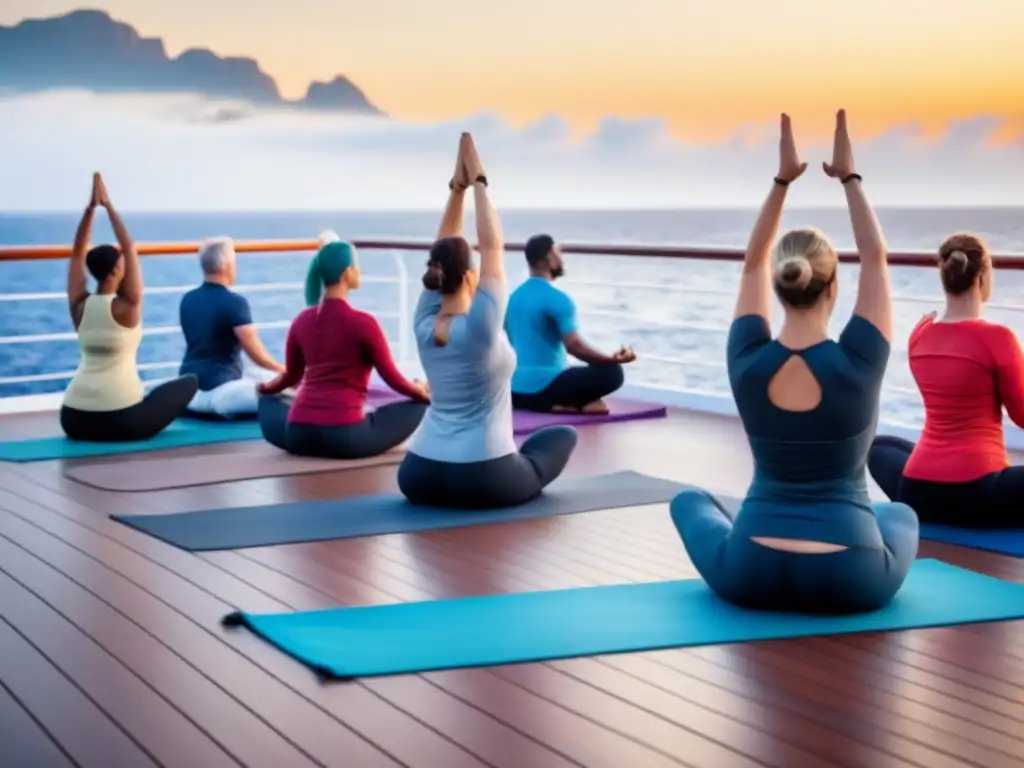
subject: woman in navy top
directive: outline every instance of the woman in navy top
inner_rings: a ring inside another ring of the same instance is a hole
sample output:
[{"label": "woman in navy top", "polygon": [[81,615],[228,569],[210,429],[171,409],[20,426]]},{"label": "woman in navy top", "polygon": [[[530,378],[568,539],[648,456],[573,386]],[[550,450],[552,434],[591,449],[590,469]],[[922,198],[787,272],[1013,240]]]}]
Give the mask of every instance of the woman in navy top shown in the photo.
[{"label": "woman in navy top", "polygon": [[[873,610],[886,605],[900,588],[916,555],[919,540],[918,519],[907,505],[891,503],[871,504],[867,490],[865,461],[876,429],[880,388],[889,356],[892,327],[890,289],[884,239],[854,168],[845,112],[837,114],[833,161],[822,165],[827,175],[843,183],[860,260],[858,296],[853,315],[836,342],[828,338],[828,323],[837,298],[837,254],[823,234],[813,229],[796,229],[784,235],[770,254],[788,187],[807,167],[798,158],[789,118],[783,114],[779,172],[749,240],[736,309],[728,340],[727,359],[730,384],[754,456],[754,478],[735,518],[703,491],[684,491],[672,501],[672,516],[695,567],[719,596],[749,608],[824,613],[849,613]],[[772,340],[769,322],[773,286],[786,314],[779,338]]]}]

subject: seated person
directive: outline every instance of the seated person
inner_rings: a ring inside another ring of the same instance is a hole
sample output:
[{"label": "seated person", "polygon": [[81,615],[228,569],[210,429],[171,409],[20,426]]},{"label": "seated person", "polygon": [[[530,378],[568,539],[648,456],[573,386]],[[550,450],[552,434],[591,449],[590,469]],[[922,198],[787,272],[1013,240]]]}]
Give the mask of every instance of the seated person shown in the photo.
[{"label": "seated person", "polygon": [[245,297],[231,290],[237,279],[236,258],[233,241],[226,237],[208,239],[198,251],[199,261],[204,277],[203,283],[183,296],[180,305],[180,323],[186,342],[186,350],[179,371],[181,375],[192,374],[198,379],[199,390],[189,405],[190,416],[230,419],[256,416],[257,408],[257,380],[244,375],[241,352],[262,369],[279,373],[285,369],[264,347],[252,320],[249,304]]},{"label": "seated person", "polygon": [[[196,391],[197,383],[194,376],[184,376],[157,386],[144,395],[136,359],[142,336],[142,315],[143,281],[139,258],[126,228],[111,203],[100,175],[95,173],[91,198],[77,229],[69,265],[68,296],[71,317],[81,349],[81,362],[64,396],[60,416],[62,430],[73,440],[97,442],[125,442],[147,440],[157,435],[183,412]],[[99,245],[87,251],[96,206],[106,209],[119,246]],[[86,268],[97,282],[96,294],[89,294]]]},{"label": "seated person", "polygon": [[912,332],[908,346],[910,369],[922,394],[926,415],[924,430],[917,445],[897,437],[876,436],[868,461],[871,475],[890,499],[911,505],[922,521],[974,528],[1024,528],[1024,466],[1010,466],[1003,433],[1003,408],[1015,424],[1024,428],[1024,354],[1012,329],[981,319],[982,305],[990,299],[993,275],[992,259],[984,242],[971,234],[955,234],[944,241],[939,250],[939,269],[947,305],[940,319],[933,313],[922,319]]},{"label": "seated person", "polygon": [[[576,308],[572,299],[552,283],[565,273],[560,249],[549,235],[536,235],[527,242],[525,252],[531,276],[511,294],[505,320],[505,328],[517,357],[517,365],[511,381],[513,407],[520,409],[543,412],[558,411],[581,411],[587,413],[608,413],[603,398],[620,389],[624,380],[622,365],[636,360],[633,351],[624,347],[610,357],[589,346],[578,332]],[[568,367],[567,352],[588,365]]]},{"label": "seated person", "polygon": [[[462,135],[455,175],[437,240],[432,246],[423,281],[424,289],[414,314],[414,335],[431,391],[431,405],[414,435],[398,473],[399,490],[413,503],[433,506],[482,509],[512,506],[529,501],[562,473],[576,445],[577,435],[571,427],[551,427],[537,431],[518,450],[514,439],[510,382],[516,359],[502,328],[508,294],[503,258],[504,247],[498,217],[487,196],[487,180],[469,133]],[[467,187],[473,186],[481,264],[479,274],[472,268],[472,248],[461,235],[464,197]]]},{"label": "seated person", "polygon": [[[727,365],[732,392],[754,457],[754,479],[734,519],[710,495],[699,491],[683,491],[671,503],[672,516],[693,563],[712,590],[725,599],[746,608],[817,613],[856,613],[883,608],[899,590],[916,556],[919,541],[918,520],[908,505],[869,502],[865,465],[877,418],[880,390],[890,351],[892,316],[885,242],[854,168],[844,111],[838,112],[832,163],[823,165],[828,176],[839,179],[844,187],[860,259],[860,278],[854,313],[836,343],[828,338],[827,328],[837,295],[837,254],[823,234],[813,229],[796,229],[782,236],[769,260],[788,186],[806,170],[797,153],[788,116],[783,116],[779,171],[749,240],[735,313],[727,344]],[[773,341],[769,324],[772,284],[786,314],[780,335]]]},{"label": "seated person", "polygon": [[[265,440],[295,455],[342,459],[365,458],[383,453],[406,441],[422,420],[430,394],[422,383],[407,381],[395,365],[381,327],[373,316],[349,306],[348,293],[360,286],[360,275],[353,247],[343,242],[327,242],[310,262],[306,299],[314,303],[302,311],[291,324],[286,341],[286,370],[274,380],[260,385],[259,420]],[[364,415],[369,378],[374,368],[392,389],[414,400],[386,405]],[[300,385],[293,403],[274,396],[295,385]],[[322,302],[311,285],[319,286],[323,294]]]}]

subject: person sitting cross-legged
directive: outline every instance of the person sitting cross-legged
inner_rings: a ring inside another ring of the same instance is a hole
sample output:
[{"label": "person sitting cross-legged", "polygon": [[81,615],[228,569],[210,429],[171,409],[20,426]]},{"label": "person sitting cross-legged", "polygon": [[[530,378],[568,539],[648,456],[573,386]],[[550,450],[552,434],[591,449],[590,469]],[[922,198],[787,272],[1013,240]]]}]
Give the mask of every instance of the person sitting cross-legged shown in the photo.
[{"label": "person sitting cross-legged", "polygon": [[[517,365],[511,383],[514,408],[541,412],[564,411],[600,414],[609,412],[603,399],[619,389],[624,383],[623,365],[634,361],[637,357],[631,348],[623,347],[611,355],[604,354],[586,343],[580,334],[575,303],[569,295],[553,284],[564,275],[564,263],[560,249],[551,236],[543,234],[532,237],[526,244],[525,253],[531,276],[510,295],[504,327],[517,356]],[[584,362],[584,366],[569,366],[568,354]]]}]

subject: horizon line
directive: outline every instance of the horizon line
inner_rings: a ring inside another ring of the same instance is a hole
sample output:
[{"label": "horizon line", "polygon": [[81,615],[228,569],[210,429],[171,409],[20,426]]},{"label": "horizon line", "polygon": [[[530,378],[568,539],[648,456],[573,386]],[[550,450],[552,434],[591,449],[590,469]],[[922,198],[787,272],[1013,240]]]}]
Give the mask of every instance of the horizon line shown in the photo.
[{"label": "horizon line", "polygon": [[[146,210],[118,207],[118,211],[125,214],[155,216],[178,216],[183,215],[209,217],[221,215],[295,215],[320,214],[389,215],[433,213],[443,211],[444,205],[433,207],[370,208],[306,208],[300,209],[278,208],[221,209],[207,208],[201,210],[175,209]],[[760,204],[744,205],[702,205],[663,207],[596,206],[588,207],[507,206],[497,209],[500,216],[502,212],[589,213],[672,213],[698,211],[759,211]],[[871,206],[877,211],[995,210],[1006,211],[1024,210],[1024,200],[1020,203],[941,203],[920,205],[904,204],[879,204]],[[16,209],[0,209],[0,216],[42,216],[80,214],[79,208],[57,209]],[[786,207],[787,211],[845,211],[848,207],[841,205],[793,205]],[[466,205],[467,214],[473,211],[472,205]]]}]

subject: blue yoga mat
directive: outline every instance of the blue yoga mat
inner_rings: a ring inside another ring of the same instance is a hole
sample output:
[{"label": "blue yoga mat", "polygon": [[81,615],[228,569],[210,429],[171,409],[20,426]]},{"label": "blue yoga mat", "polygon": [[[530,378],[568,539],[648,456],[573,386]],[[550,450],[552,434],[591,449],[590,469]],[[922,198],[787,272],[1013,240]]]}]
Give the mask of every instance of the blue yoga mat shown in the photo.
[{"label": "blue yoga mat", "polygon": [[258,423],[254,421],[221,422],[190,420],[177,420],[155,437],[147,441],[116,443],[97,443],[73,441],[62,436],[7,442],[0,442],[0,461],[16,462],[21,463],[57,459],[72,459],[162,450],[197,445],[258,439],[263,438]]},{"label": "blue yoga mat", "polygon": [[934,524],[921,524],[921,538],[934,541],[1003,554],[1015,557],[1024,557],[1024,529],[965,529],[951,526]]},{"label": "blue yoga mat", "polygon": [[1024,586],[988,577],[935,560],[916,561],[901,591],[885,610],[843,618],[748,611],[718,599],[701,580],[609,586],[309,612],[261,615],[234,613],[224,618],[225,625],[243,625],[324,677],[347,678],[538,661],[594,655],[750,641],[897,630],[1024,618]]},{"label": "blue yoga mat", "polygon": [[519,506],[494,510],[466,510],[425,507],[411,504],[399,494],[362,495],[337,499],[159,515],[111,516],[115,520],[188,551],[213,551],[463,527],[624,507],[667,502],[687,485],[628,471],[594,477],[556,480],[537,499]]}]

